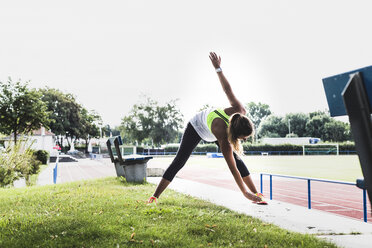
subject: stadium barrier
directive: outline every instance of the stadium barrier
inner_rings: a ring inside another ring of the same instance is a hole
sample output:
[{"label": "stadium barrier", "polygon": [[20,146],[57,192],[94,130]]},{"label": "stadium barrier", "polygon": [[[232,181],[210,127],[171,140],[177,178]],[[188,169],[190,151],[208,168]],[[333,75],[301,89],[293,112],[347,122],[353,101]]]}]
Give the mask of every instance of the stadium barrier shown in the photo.
[{"label": "stadium barrier", "polygon": [[[277,174],[260,173],[260,192],[263,193],[263,176],[269,176],[270,183],[269,184],[270,200],[272,200],[273,199],[272,182],[273,177],[277,177],[288,178],[292,179],[305,180],[307,181],[308,195],[308,209],[311,209],[311,181],[323,182],[327,183],[342,184],[346,185],[357,186],[357,183],[345,182],[340,181],[336,181],[321,179],[314,178],[298,177],[285,175]],[[362,188],[363,194],[363,214],[364,222],[367,222],[367,205],[366,188]]]},{"label": "stadium barrier", "polygon": [[[249,156],[252,155],[263,155],[263,153],[265,153],[264,155],[279,155],[277,156],[286,155],[303,155],[303,151],[244,151],[244,154]],[[161,151],[149,151],[146,149],[142,152],[137,152],[137,154],[142,155],[161,156],[172,155],[176,155],[177,152],[168,152],[163,150]],[[356,154],[356,151],[339,151],[340,156],[341,155],[351,155]],[[205,155],[209,152],[192,152],[192,155]],[[314,153],[308,156],[319,155],[336,155],[336,153],[332,154],[331,154]],[[125,155],[129,155],[133,153],[124,153]]]}]

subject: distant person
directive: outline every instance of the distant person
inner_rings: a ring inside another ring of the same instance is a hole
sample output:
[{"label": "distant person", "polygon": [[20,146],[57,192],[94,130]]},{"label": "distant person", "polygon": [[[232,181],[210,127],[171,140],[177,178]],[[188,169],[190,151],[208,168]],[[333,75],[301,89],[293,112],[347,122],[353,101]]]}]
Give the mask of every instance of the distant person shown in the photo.
[{"label": "distant person", "polygon": [[[235,96],[229,83],[225,77],[220,66],[221,62],[221,58],[215,53],[211,51],[209,57],[216,71],[223,89],[231,105],[230,107],[223,109],[207,109],[196,114],[189,122],[184,132],[179,149],[173,161],[167,169],[164,174],[152,197],[149,198],[148,203],[156,202],[159,197],[171,182],[180,169],[183,167],[194,149],[202,139],[208,142],[215,142],[220,148],[230,170],[239,188],[244,196],[255,203],[262,204],[267,204],[263,199],[263,195],[257,192],[256,188],[250,176],[250,173],[242,160],[239,156],[243,155],[241,140],[245,141],[254,134],[254,127],[251,121],[245,116],[246,111],[243,105]],[[246,185],[252,193],[247,192]]]}]

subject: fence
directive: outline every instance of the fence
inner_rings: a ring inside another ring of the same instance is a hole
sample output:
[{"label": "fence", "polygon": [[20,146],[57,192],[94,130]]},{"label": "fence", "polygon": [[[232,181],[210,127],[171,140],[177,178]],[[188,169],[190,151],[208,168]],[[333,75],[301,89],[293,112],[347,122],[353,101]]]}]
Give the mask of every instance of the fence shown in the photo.
[{"label": "fence", "polygon": [[[337,181],[328,180],[312,178],[300,177],[290,176],[277,174],[273,174],[261,173],[260,176],[260,192],[263,193],[263,176],[269,176],[270,183],[269,184],[270,199],[271,201],[273,197],[272,185],[272,181],[273,177],[278,177],[294,179],[302,180],[306,180],[307,182],[307,193],[308,209],[311,209],[311,181],[323,182],[328,183],[341,184],[355,186],[356,188],[356,183]],[[363,216],[364,222],[367,222],[367,202],[366,189],[362,189],[363,193]]]}]

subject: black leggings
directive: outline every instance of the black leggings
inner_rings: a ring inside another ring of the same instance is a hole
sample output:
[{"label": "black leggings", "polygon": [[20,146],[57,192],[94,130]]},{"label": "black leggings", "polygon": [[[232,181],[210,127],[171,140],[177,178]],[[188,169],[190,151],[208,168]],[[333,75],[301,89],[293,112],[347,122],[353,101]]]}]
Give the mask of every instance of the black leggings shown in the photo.
[{"label": "black leggings", "polygon": [[[166,170],[163,176],[163,178],[171,182],[175,176],[178,172],[185,164],[190,156],[192,152],[198,144],[200,142],[201,138],[189,122],[182,137],[181,143],[175,158],[170,165]],[[242,177],[246,177],[250,174],[248,170],[243,161],[239,158],[234,151],[233,155],[238,169]],[[218,142],[215,143],[219,146]]]}]

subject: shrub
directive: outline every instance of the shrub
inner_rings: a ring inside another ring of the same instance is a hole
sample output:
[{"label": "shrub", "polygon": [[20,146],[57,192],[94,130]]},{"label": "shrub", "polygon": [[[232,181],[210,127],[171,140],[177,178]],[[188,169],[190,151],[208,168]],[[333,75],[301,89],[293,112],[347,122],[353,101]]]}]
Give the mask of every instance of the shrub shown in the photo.
[{"label": "shrub", "polygon": [[[217,152],[218,150],[218,149],[217,145],[210,143],[208,144],[200,144],[195,148],[193,152],[202,153],[213,152]],[[172,153],[177,152],[179,148],[179,146],[174,145],[172,146],[166,146],[165,148],[165,152],[167,153],[171,152]]]},{"label": "shrub", "polygon": [[244,151],[287,151],[285,152],[292,151],[302,151],[303,149],[301,145],[285,144],[280,145],[262,144],[250,144],[245,143],[243,146]]},{"label": "shrub", "polygon": [[26,178],[26,184],[29,185],[30,183],[30,175],[35,174],[39,172],[41,162],[37,158],[33,150],[26,146],[27,142],[20,142],[20,140],[17,144],[9,146],[6,151],[0,154],[0,186],[2,187],[12,185],[14,181],[20,178]]},{"label": "shrub", "polygon": [[212,143],[214,144],[208,143],[210,144],[201,144],[197,146],[194,150],[194,152],[204,153],[211,152],[218,152],[218,148],[216,144]]},{"label": "shrub", "polygon": [[339,146],[339,150],[342,151],[353,151],[357,150],[355,148],[355,143],[353,142],[343,142],[345,143],[340,143]]},{"label": "shrub", "polygon": [[43,164],[47,164],[48,162],[49,156],[49,152],[44,150],[38,150],[33,153],[36,155],[36,159],[40,161]]}]

